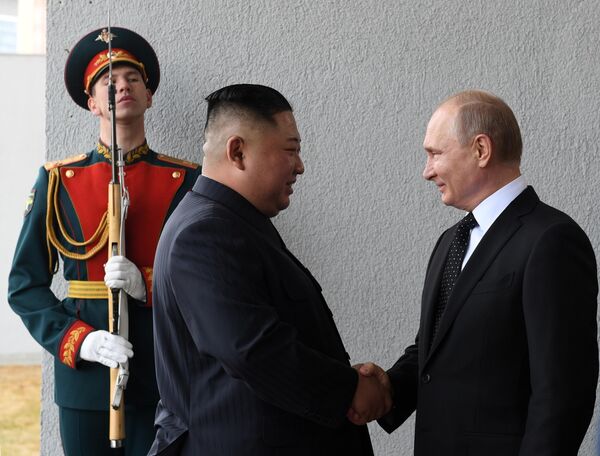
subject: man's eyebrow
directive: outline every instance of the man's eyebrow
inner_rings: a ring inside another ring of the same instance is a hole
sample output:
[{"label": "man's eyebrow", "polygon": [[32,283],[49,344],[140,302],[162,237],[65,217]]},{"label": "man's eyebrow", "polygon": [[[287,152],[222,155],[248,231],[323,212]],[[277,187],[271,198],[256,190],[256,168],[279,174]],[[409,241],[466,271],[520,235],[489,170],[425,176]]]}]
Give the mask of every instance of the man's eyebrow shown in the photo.
[{"label": "man's eyebrow", "polygon": [[[125,76],[136,75],[140,75],[139,71],[138,71],[134,69],[129,69],[122,74]],[[108,71],[104,73],[101,78],[103,79],[107,79],[109,76],[109,75]],[[114,72],[113,74],[113,78],[115,76]]]}]

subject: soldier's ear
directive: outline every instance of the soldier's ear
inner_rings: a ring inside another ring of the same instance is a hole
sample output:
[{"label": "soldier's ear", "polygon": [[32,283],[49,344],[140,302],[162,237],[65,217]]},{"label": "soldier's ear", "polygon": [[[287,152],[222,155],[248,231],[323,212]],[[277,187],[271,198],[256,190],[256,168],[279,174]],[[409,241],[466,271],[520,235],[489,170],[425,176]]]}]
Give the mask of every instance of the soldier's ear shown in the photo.
[{"label": "soldier's ear", "polygon": [[99,109],[93,97],[92,96],[88,96],[87,103],[89,109],[93,114],[98,116],[99,115],[101,114]]},{"label": "soldier's ear", "polygon": [[147,89],[147,95],[146,93],[147,103],[147,108],[150,108],[152,105],[153,96],[151,91],[149,90],[151,89]]}]

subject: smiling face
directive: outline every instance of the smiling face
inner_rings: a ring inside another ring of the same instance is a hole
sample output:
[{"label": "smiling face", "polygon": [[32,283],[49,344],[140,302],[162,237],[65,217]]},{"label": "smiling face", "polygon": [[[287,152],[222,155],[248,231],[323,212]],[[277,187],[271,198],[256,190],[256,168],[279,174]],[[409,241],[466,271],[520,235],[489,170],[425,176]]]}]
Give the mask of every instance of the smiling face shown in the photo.
[{"label": "smiling face", "polygon": [[[130,66],[121,65],[112,68],[112,77],[115,89],[116,117],[117,121],[126,121],[143,119],[144,113],[152,105],[152,95],[149,89],[147,89],[141,74],[138,70]],[[110,120],[110,113],[108,107],[108,88],[109,76],[107,70],[94,84],[92,88],[90,97],[88,99],[88,107],[93,114],[106,120]]]},{"label": "smiling face", "polygon": [[446,204],[467,211],[474,209],[483,199],[484,178],[478,153],[474,143],[470,141],[465,145],[461,145],[456,135],[455,122],[458,109],[454,104],[444,104],[433,115],[428,125],[423,146],[427,154],[427,161],[423,174],[424,178],[436,184],[442,195],[442,201]]},{"label": "smiling face", "polygon": [[244,147],[244,161],[248,192],[246,196],[255,207],[266,216],[273,217],[290,205],[290,196],[293,192],[293,186],[298,175],[304,173],[304,165],[300,156],[300,137],[293,114],[290,110],[273,115],[274,125],[262,124],[260,128],[254,129],[252,134],[246,136]]}]

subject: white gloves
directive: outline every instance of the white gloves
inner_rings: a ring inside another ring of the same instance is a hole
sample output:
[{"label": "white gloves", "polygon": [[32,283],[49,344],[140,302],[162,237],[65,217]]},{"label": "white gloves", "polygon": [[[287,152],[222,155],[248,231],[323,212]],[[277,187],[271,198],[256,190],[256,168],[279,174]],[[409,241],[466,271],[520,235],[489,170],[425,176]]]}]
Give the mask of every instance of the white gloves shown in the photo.
[{"label": "white gloves", "polygon": [[103,330],[96,330],[86,336],[81,346],[79,355],[82,359],[93,362],[98,362],[110,368],[117,368],[119,364],[125,364],[133,355],[132,344],[124,338],[120,336],[111,334],[107,331]]},{"label": "white gloves", "polygon": [[[112,334],[104,330],[98,330],[90,333],[83,341],[79,354],[82,359],[93,362],[97,362],[111,368],[121,367],[126,373],[128,359],[133,356],[132,345],[128,340],[121,336]],[[132,262],[123,256],[113,256],[106,262],[104,281],[107,287],[111,288],[122,289],[132,298],[142,301],[146,301],[146,288],[140,271]]]},{"label": "white gloves", "polygon": [[108,288],[123,289],[128,295],[137,300],[146,302],[146,287],[140,271],[130,260],[123,256],[114,256],[109,259],[105,265],[105,273],[104,282]]}]

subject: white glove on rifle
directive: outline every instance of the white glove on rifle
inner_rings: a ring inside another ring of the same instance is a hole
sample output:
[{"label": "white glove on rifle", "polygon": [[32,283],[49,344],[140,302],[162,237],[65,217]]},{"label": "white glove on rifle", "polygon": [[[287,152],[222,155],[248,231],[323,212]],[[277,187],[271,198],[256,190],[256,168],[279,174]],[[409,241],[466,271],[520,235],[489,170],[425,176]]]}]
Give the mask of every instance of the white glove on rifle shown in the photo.
[{"label": "white glove on rifle", "polygon": [[133,356],[132,345],[128,340],[120,336],[111,334],[107,331],[103,330],[96,330],[86,336],[81,346],[79,355],[82,359],[93,362],[98,362],[110,368],[117,368],[119,364],[125,363]]},{"label": "white glove on rifle", "polygon": [[129,260],[123,256],[114,256],[109,259],[105,265],[105,273],[104,282],[108,288],[117,289],[122,289],[131,297],[140,301],[146,301],[146,288],[140,270]]}]

